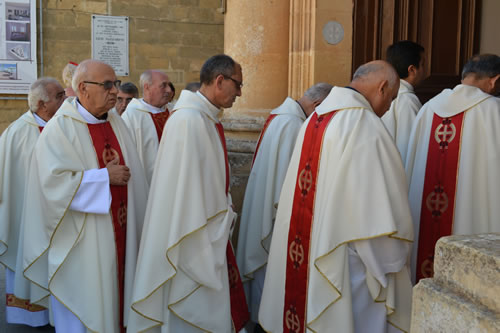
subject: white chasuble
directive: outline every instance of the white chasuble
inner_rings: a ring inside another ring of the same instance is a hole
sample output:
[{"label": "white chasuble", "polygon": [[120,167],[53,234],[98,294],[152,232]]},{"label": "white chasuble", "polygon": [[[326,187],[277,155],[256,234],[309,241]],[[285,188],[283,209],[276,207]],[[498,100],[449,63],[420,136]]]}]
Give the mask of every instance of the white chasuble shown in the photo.
[{"label": "white chasuble", "polygon": [[[139,156],[145,170],[148,183],[150,185],[154,167],[159,144],[164,124],[169,115],[168,109],[158,109],[153,113],[152,106],[148,105],[142,100],[134,98],[128,105],[125,111],[121,116],[129,129],[136,146]],[[155,119],[162,115],[163,120]]]},{"label": "white chasuble", "polygon": [[[298,176],[304,173],[298,169],[302,156],[304,138],[311,116],[306,121],[299,134],[283,186],[275,223],[259,315],[259,323],[267,332],[290,332],[297,325],[301,325],[301,332],[329,332],[333,330],[341,332],[384,332],[387,328],[386,321],[403,330],[409,330],[411,309],[411,285],[407,262],[413,231],[406,193],[407,188],[400,156],[391,137],[364,97],[353,89],[334,87],[321,105],[315,109],[319,117],[338,110],[325,129],[321,141],[313,205],[310,212],[312,216],[310,232],[309,263],[306,279],[305,311],[307,315],[305,323],[299,323],[292,310],[284,308],[285,296],[294,288],[285,286],[288,257],[297,256],[296,245],[289,248],[289,232],[293,206],[296,187],[304,189],[310,179]],[[303,261],[297,259],[299,269]]]},{"label": "white chasuble", "polygon": [[415,231],[415,241],[412,253],[412,278],[415,279],[417,248],[419,237],[423,192],[429,144],[429,140],[436,140],[438,133],[431,133],[431,127],[434,114],[442,118],[451,117],[464,112],[461,134],[461,142],[459,150],[458,171],[455,192],[455,202],[447,202],[448,209],[454,209],[453,215],[452,234],[462,235],[483,233],[500,232],[500,206],[497,201],[500,196],[500,175],[498,171],[500,163],[500,99],[485,93],[478,88],[467,85],[458,85],[452,90],[447,88],[423,106],[417,117],[411,134],[406,165],[406,172],[409,185],[409,198]]},{"label": "white chasuble", "polygon": [[406,160],[406,156],[409,138],[414,121],[418,112],[422,106],[417,96],[415,95],[413,86],[405,80],[401,79],[397,98],[392,102],[389,110],[385,113],[381,119],[389,132],[395,141],[402,158],[403,164]]},{"label": "white chasuble", "polygon": [[219,109],[213,105],[201,94],[183,90],[172,114],[166,124],[160,145],[152,181],[140,250],[134,288],[132,310],[128,328],[132,332],[146,331],[167,333],[180,332],[232,332],[229,285],[226,258],[226,250],[231,225],[236,214],[232,211],[231,196],[226,194],[226,171],[224,151],[216,126]]},{"label": "white chasuble", "polygon": [[[45,122],[39,117],[39,123],[32,112],[28,111],[15,121],[5,130],[0,138],[0,261],[6,268],[6,318],[8,323],[26,324],[32,326],[42,326],[48,324],[48,311],[43,307],[29,303],[29,281],[24,279],[22,266],[17,266],[18,257],[22,255],[22,247],[23,241],[22,232],[22,218],[23,208],[26,191],[31,190],[27,181],[29,167],[33,150],[43,127],[39,124]],[[16,284],[16,274],[19,278]],[[17,288],[18,292],[14,293]]]},{"label": "white chasuble", "polygon": [[258,311],[261,297],[268,254],[272,236],[272,232],[281,189],[299,130],[306,118],[305,114],[300,105],[293,99],[287,98],[281,106],[271,112],[270,116],[275,115],[267,127],[263,129],[246,188],[240,224],[237,255],[238,266],[244,283],[247,302],[248,302],[252,321],[258,322]]},{"label": "white chasuble", "polygon": [[[71,209],[72,200],[80,189],[80,185],[85,171],[100,168],[87,123],[78,110],[76,98],[64,103],[45,128],[38,141],[33,156],[29,179],[32,188],[28,195],[25,217],[24,275],[36,285],[31,292],[31,301],[47,305],[49,293],[79,319],[89,332],[119,332],[119,300],[117,275],[116,248],[111,214],[87,213]],[[127,128],[118,115],[109,113],[107,118],[119,144],[126,164],[130,169],[131,177],[127,185],[128,198],[124,284],[124,322],[128,320],[133,280],[147,197],[147,185],[142,166]]]}]

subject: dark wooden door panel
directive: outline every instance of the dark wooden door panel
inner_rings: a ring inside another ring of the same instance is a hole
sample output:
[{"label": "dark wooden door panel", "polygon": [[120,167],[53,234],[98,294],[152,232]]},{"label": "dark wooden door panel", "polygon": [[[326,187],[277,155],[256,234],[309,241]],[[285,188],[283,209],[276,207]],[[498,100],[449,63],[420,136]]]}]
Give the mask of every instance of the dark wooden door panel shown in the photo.
[{"label": "dark wooden door panel", "polygon": [[413,40],[425,47],[426,55],[426,66],[428,77],[417,90],[417,94],[424,103],[445,88],[451,88],[460,82],[460,73],[463,66],[468,59],[479,50],[479,36],[480,0],[356,0],[354,10],[353,67],[353,71],[360,65],[368,61],[376,59],[384,59],[387,46],[399,40]]}]

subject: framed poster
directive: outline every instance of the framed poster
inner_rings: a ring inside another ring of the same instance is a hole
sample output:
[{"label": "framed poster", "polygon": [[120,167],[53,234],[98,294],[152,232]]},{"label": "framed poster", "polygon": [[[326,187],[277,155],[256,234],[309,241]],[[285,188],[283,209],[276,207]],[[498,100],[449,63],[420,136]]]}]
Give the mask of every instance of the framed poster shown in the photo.
[{"label": "framed poster", "polygon": [[0,0],[0,93],[11,94],[27,94],[30,86],[37,78],[36,11],[36,5],[35,0],[18,0],[10,1]]},{"label": "framed poster", "polygon": [[114,69],[117,76],[129,76],[129,21],[128,17],[118,16],[112,16],[92,15],[92,57],[93,59],[102,61],[110,65]]}]

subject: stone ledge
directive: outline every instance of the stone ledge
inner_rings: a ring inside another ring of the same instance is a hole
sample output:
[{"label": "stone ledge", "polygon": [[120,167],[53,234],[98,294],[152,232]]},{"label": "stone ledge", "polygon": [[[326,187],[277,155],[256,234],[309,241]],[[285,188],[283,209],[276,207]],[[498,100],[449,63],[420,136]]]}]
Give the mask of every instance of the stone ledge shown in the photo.
[{"label": "stone ledge", "polygon": [[413,298],[411,328],[411,333],[446,332],[500,332],[500,317],[482,305],[475,304],[468,300],[433,282],[433,279],[423,279],[413,288]]},{"label": "stone ledge", "polygon": [[482,305],[490,309],[500,315],[500,285],[499,281],[500,273],[500,234],[482,234],[484,235],[453,236],[441,238],[436,245],[434,269],[434,282],[457,294],[462,295],[474,302]]}]

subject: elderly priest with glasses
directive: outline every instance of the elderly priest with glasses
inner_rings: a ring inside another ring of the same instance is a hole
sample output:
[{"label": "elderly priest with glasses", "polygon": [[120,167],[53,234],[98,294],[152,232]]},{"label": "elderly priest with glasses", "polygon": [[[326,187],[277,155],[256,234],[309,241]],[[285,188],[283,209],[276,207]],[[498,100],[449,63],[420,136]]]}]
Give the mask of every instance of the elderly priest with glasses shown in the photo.
[{"label": "elderly priest with glasses", "polygon": [[74,75],[72,85],[78,98],[65,101],[55,116],[46,126],[37,143],[32,160],[28,182],[31,186],[27,199],[28,205],[25,211],[24,275],[39,288],[31,294],[31,301],[47,306],[51,303],[56,331],[61,332],[125,332],[138,247],[145,211],[148,190],[144,172],[134,144],[124,123],[118,114],[107,112],[115,105],[119,83],[111,66],[95,60],[86,60],[79,65]]}]

